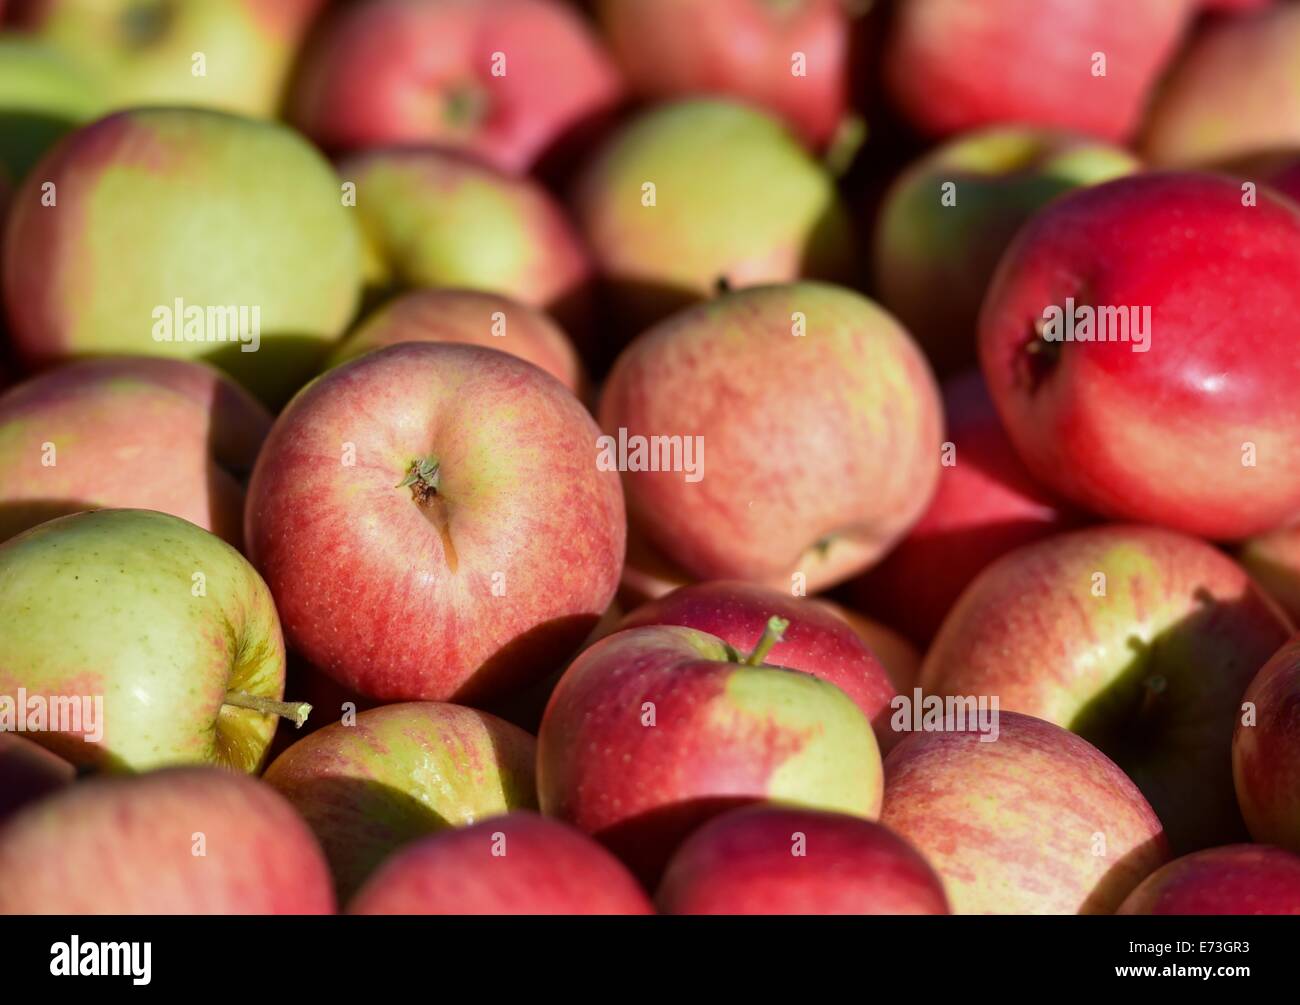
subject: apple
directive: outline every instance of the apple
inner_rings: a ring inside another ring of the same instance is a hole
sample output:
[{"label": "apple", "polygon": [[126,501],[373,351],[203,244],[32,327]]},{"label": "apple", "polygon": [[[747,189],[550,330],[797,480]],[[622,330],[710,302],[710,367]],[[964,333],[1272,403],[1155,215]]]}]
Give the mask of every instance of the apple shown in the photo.
[{"label": "apple", "polygon": [[525,686],[560,666],[595,625],[615,593],[624,550],[625,518],[618,475],[597,468],[597,427],[585,409],[558,381],[522,359],[492,349],[446,343],[409,343],[377,350],[335,368],[304,389],[280,415],[259,456],[249,487],[245,537],[250,557],[271,586],[290,644],[314,665],[353,691],[382,700],[449,700],[477,703]]},{"label": "apple", "polygon": [[1291,4],[1282,4],[1258,12],[1216,20],[1196,34],[1158,91],[1149,110],[1141,144],[1143,155],[1156,164],[1177,167],[1203,165],[1244,155],[1300,145],[1300,86],[1295,82],[1294,67],[1300,48],[1300,9]]},{"label": "apple", "polygon": [[0,398],[0,541],[54,516],[100,507],[153,509],[179,516],[237,546],[241,544],[245,481],[273,420],[260,403],[211,368],[182,359],[125,358],[76,361],[32,378]]},{"label": "apple", "polygon": [[[804,282],[737,291],[677,314],[637,338],[619,357],[605,385],[599,415],[606,434],[629,447],[619,451],[631,521],[655,548],[697,579],[746,579],[789,591],[801,575],[808,594],[835,584],[876,562],[923,513],[939,474],[941,422],[938,388],[918,348],[890,316],[857,293],[827,284]],[[681,451],[668,458],[650,437],[680,437]]]},{"label": "apple", "polygon": [[1290,635],[1290,623],[1231,559],[1204,542],[1159,528],[1110,525],[1063,534],[1013,550],[985,569],[962,594],[926,655],[919,684],[926,693],[940,696],[997,695],[1001,708],[1037,716],[1078,733],[1115,760],[1137,784],[1162,820],[1173,848],[1180,853],[1244,838],[1227,756],[1241,698],[1258,670]]},{"label": "apple", "polygon": [[159,770],[135,777],[91,779],[24,808],[0,830],[0,914],[120,915],[269,914],[333,914],[334,900],[325,861],[309,830],[283,799],[262,782],[208,766]]},{"label": "apple", "polygon": [[24,805],[41,799],[71,784],[75,777],[74,765],[24,737],[5,732],[0,734],[0,824]]},{"label": "apple", "polygon": [[1285,611],[1294,623],[1300,623],[1300,528],[1286,527],[1250,539],[1243,543],[1237,553],[1237,558],[1251,576]]},{"label": "apple", "polygon": [[65,52],[99,78],[105,100],[114,107],[165,105],[208,106],[252,116],[271,117],[279,110],[293,60],[312,21],[326,0],[186,0],[182,3],[129,0],[16,0],[13,19],[19,27]]},{"label": "apple", "polygon": [[534,779],[535,741],[529,734],[494,716],[461,706],[429,702],[392,704],[346,717],[299,740],[272,763],[263,778],[297,809],[321,842],[342,902],[350,898],[376,866],[404,843],[442,828],[468,824],[515,809],[536,807]]},{"label": "apple", "polygon": [[914,687],[921,666],[921,654],[913,644],[891,627],[831,601],[815,597],[813,602],[847,623],[867,647],[872,651],[883,666],[895,692],[910,693]]},{"label": "apple", "polygon": [[421,289],[399,296],[373,312],[335,348],[327,364],[333,366],[375,349],[404,342],[452,342],[498,349],[524,359],[551,374],[576,395],[586,386],[581,364],[565,332],[542,311],[498,294],[471,290],[445,289]]},{"label": "apple", "polygon": [[1205,850],[1171,861],[1145,879],[1126,899],[1116,912],[1122,915],[1300,915],[1300,858],[1280,849],[1259,845],[1242,844]]},{"label": "apple", "polygon": [[815,148],[829,144],[848,112],[851,15],[842,0],[724,0],[703,4],[688,0],[602,0],[595,6],[604,32],[632,90],[645,99],[670,99],[702,94],[728,95],[765,108],[780,116]]},{"label": "apple", "polygon": [[939,372],[949,374],[974,364],[978,311],[999,260],[1019,228],[1043,206],[1066,191],[1130,173],[1140,167],[1135,157],[1118,147],[1074,135],[1031,127],[996,127],[962,135],[934,149],[906,168],[893,182],[879,211],[874,234],[874,280],[879,299],[916,337]]},{"label": "apple", "polygon": [[884,76],[894,100],[912,123],[929,135],[946,136],[989,125],[1011,123],[1073,130],[1113,141],[1125,141],[1137,128],[1151,89],[1178,46],[1193,9],[1188,0],[1049,0],[904,0],[899,5],[885,49]]},{"label": "apple", "polygon": [[773,615],[788,623],[780,641],[771,648],[765,661],[773,665],[807,673],[836,685],[849,696],[872,724],[881,750],[887,750],[897,736],[889,727],[891,701],[897,693],[883,664],[847,623],[813,601],[759,585],[732,581],[716,581],[684,587],[641,606],[623,619],[620,629],[664,624],[688,627],[715,636],[737,651],[749,652],[759,643]]},{"label": "apple", "polygon": [[901,628],[918,646],[927,647],[962,590],[991,561],[1019,546],[1081,524],[1087,517],[1040,485],[1025,468],[1008,439],[979,372],[951,377],[942,388],[947,441],[937,488],[925,513],[884,560],[852,584],[856,605],[883,617],[887,623]]},{"label": "apple", "polygon": [[1252,838],[1300,854],[1300,713],[1300,639],[1294,639],[1279,650],[1258,672],[1243,696],[1232,742],[1232,769],[1238,803]]},{"label": "apple", "polygon": [[569,323],[584,312],[591,264],[579,238],[557,203],[533,180],[508,176],[465,156],[432,149],[404,148],[367,152],[345,159],[338,168],[345,181],[355,186],[356,207],[365,241],[367,285],[379,294],[417,287],[456,287],[497,293],[548,311]]},{"label": "apple", "polygon": [[680,308],[711,296],[721,284],[735,288],[807,277],[836,280],[851,278],[856,270],[851,224],[828,171],[811,158],[779,121],[753,107],[722,99],[698,98],[666,104],[641,113],[608,139],[580,174],[573,194],[576,216],[594,255],[615,320],[630,334]]},{"label": "apple", "polygon": [[525,811],[516,811],[457,829],[438,833],[411,843],[384,862],[347,907],[351,915],[642,915],[655,913],[646,895],[629,872],[608,851],[578,831],[559,822]]},{"label": "apple", "polygon": [[941,880],[917,851],[883,826],[851,815],[772,805],[760,805],[731,811],[709,821],[687,838],[670,862],[655,898],[661,910],[670,915],[947,915],[949,911]]},{"label": "apple", "polygon": [[0,172],[7,175],[11,185],[20,182],[48,148],[64,134],[100,114],[103,103],[93,81],[78,65],[56,49],[29,37],[5,34],[0,36]]},{"label": "apple", "polygon": [[338,180],[324,160],[301,139],[282,126],[197,109],[144,109],[115,114],[70,134],[35,168],[14,198],[5,234],[4,291],[13,342],[27,362],[41,366],[74,356],[119,353],[205,359],[222,367],[264,399],[278,404],[316,371],[329,343],[346,326],[358,301],[361,263],[356,223],[342,203]]},{"label": "apple", "polygon": [[213,763],[238,771],[256,771],[281,715],[301,722],[310,708],[282,701],[285,659],[281,632],[271,594],[251,565],[233,547],[181,518],[150,511],[118,509],[75,514],[48,521],[0,545],[0,725],[0,729],[27,728],[29,737],[75,764],[115,771],[138,771],[179,763]]},{"label": "apple", "polygon": [[1136,787],[1114,763],[1086,741],[1043,720],[1013,712],[1001,712],[997,740],[970,729],[918,732],[901,742],[887,758],[885,795],[880,822],[914,846],[941,876],[953,914],[1110,914],[1144,878],[1165,862],[1168,852],[1160,821]]},{"label": "apple", "polygon": [[[1261,188],[1252,206],[1236,180],[1215,175],[1155,173],[1131,176],[1073,192],[1049,205],[1021,231],[1002,262],[981,314],[980,353],[988,388],[1015,448],[1035,477],[1077,504],[1108,517],[1154,523],[1213,539],[1241,539],[1293,521],[1300,513],[1300,426],[1292,419],[1292,390],[1300,365],[1288,346],[1300,335],[1300,214],[1290,202]],[[1105,341],[1079,339],[1101,334]]]},{"label": "apple", "polygon": [[338,11],[308,48],[294,90],[290,118],[308,135],[329,149],[351,149],[387,145],[430,144],[467,151],[509,173],[523,174],[566,136],[609,114],[622,98],[622,83],[612,62],[579,14],[554,0],[367,0]]},{"label": "apple", "polygon": [[787,623],[774,616],[755,650],[745,656],[716,636],[685,627],[661,625],[619,631],[583,651],[561,678],[544,713],[538,738],[538,795],[542,812],[573,824],[608,846],[648,885],[656,880],[673,849],[692,828],[725,809],[767,799],[844,812],[867,818],[876,817],[881,797],[880,754],[869,721],[843,690],[815,676],[764,664]]}]

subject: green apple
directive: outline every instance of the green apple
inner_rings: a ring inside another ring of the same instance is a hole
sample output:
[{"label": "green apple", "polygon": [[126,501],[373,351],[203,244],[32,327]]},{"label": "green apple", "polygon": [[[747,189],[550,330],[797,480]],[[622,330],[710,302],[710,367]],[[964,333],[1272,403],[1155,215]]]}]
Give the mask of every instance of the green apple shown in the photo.
[{"label": "green apple", "polygon": [[90,77],[59,51],[24,36],[0,35],[0,169],[16,185],[47,149],[66,132],[99,114],[103,103]]}]

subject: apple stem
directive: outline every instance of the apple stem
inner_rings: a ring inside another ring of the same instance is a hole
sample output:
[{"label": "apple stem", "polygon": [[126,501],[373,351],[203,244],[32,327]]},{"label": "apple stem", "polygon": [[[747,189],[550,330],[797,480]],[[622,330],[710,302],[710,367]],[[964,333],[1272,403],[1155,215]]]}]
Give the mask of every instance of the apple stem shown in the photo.
[{"label": "apple stem", "polygon": [[1143,684],[1144,692],[1141,701],[1139,715],[1144,716],[1149,714],[1156,704],[1160,695],[1167,689],[1167,681],[1162,675],[1155,675],[1144,679]]},{"label": "apple stem", "polygon": [[773,615],[767,622],[762,636],[753,650],[744,661],[747,665],[754,666],[762,665],[766,657],[775,644],[782,641],[784,632],[789,627],[789,620]]},{"label": "apple stem", "polygon": [[847,115],[839,124],[822,158],[822,164],[832,177],[838,179],[844,176],[867,140],[868,132],[866,121],[859,115]]},{"label": "apple stem", "polygon": [[287,702],[238,691],[227,691],[223,704],[248,709],[265,714],[277,715],[294,722],[296,728],[301,728],[307,719],[312,708],[310,704],[302,702]]}]

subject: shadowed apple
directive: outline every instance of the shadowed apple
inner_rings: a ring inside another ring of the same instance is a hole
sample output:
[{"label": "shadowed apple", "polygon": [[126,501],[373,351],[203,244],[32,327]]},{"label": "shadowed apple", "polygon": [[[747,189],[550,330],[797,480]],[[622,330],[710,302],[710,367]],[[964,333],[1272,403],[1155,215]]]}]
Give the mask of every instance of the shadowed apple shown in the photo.
[{"label": "shadowed apple", "polygon": [[1260,669],[1242,698],[1232,742],[1232,767],[1237,799],[1251,835],[1258,842],[1273,844],[1300,855],[1300,639],[1291,639]]}]

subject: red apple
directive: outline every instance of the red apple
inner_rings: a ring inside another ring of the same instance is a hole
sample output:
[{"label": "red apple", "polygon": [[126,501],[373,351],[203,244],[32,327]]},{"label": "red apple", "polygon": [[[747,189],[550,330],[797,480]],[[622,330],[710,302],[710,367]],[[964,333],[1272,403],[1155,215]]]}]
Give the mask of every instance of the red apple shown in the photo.
[{"label": "red apple", "polygon": [[384,700],[483,700],[538,679],[562,664],[597,622],[615,593],[624,550],[625,518],[617,474],[596,469],[598,429],[581,404],[555,379],[514,356],[470,345],[396,344],[336,367],[303,390],[279,417],[258,459],[249,489],[246,531],[249,553],[272,589],[288,640],[307,660],[351,690]]},{"label": "red apple", "polygon": [[768,799],[874,818],[880,801],[880,755],[869,721],[842,690],[813,676],[762,664],[785,623],[774,617],[763,640],[747,658],[716,636],[683,627],[659,626],[629,629],[605,638],[579,656],[561,678],[545,711],[538,739],[538,789],[541,811],[576,825],[614,851],[648,884],[655,881],[670,853],[690,829],[724,809]]},{"label": "red apple", "polygon": [[326,147],[350,149],[380,145],[429,143],[468,150],[506,171],[523,173],[565,134],[610,111],[621,99],[621,82],[611,61],[578,14],[555,0],[370,0],[341,9],[308,49],[294,92],[291,117],[304,132]]},{"label": "red apple", "polygon": [[882,663],[895,691],[910,693],[918,677],[921,663],[921,654],[913,644],[889,626],[828,600],[818,598],[813,601],[847,623]]},{"label": "red apple", "polygon": [[25,808],[0,828],[0,914],[332,914],[334,900],[326,864],[307,827],[286,802],[264,783],[215,768],[170,768],[136,776],[88,780]]},{"label": "red apple", "polygon": [[[787,590],[801,584],[809,594],[839,582],[877,561],[921,516],[939,474],[941,410],[933,377],[915,344],[888,314],[852,291],[826,284],[805,282],[740,290],[679,313],[641,335],[620,356],[604,387],[599,416],[610,443],[617,440],[631,520],[656,549],[697,579],[745,579]],[[678,437],[682,449],[666,461],[663,441],[651,437]],[[639,462],[633,450],[638,443],[649,448]]]},{"label": "red apple", "polygon": [[1257,674],[1244,695],[1232,742],[1232,768],[1238,802],[1252,838],[1300,854],[1300,639],[1294,639],[1279,650]]},{"label": "red apple", "polygon": [[714,635],[736,650],[749,653],[759,643],[771,617],[776,616],[788,622],[781,640],[773,646],[766,659],[769,664],[807,673],[836,685],[852,699],[872,724],[882,749],[887,750],[897,736],[889,727],[890,703],[896,693],[883,664],[862,642],[850,625],[812,600],[796,597],[761,585],[731,581],[716,581],[684,587],[637,608],[623,620],[620,629],[653,625],[679,625]]},{"label": "red apple", "polygon": [[941,881],[918,851],[883,826],[844,814],[767,805],[739,809],[715,818],[693,833],[673,856],[655,898],[661,910],[669,914],[751,915],[948,914],[948,906]]},{"label": "red apple", "polygon": [[762,106],[782,117],[813,146],[823,146],[831,140],[847,112],[849,93],[849,41],[851,17],[843,0],[797,0],[775,3],[770,0],[716,0],[703,4],[690,0],[599,0],[596,12],[632,91],[648,99],[680,98],[700,94],[728,95]]},{"label": "red apple", "polygon": [[1205,850],[1185,856],[1167,864],[1146,878],[1126,899],[1116,912],[1122,915],[1300,915],[1300,858],[1283,850],[1263,845],[1233,845]]},{"label": "red apple", "polygon": [[271,417],[255,399],[210,367],[185,361],[142,357],[78,361],[33,378],[0,398],[0,541],[52,517],[91,508],[135,508],[156,510],[179,516],[239,546],[241,542],[245,482],[271,423]]},{"label": "red apple", "polygon": [[1167,846],[1159,819],[1127,776],[1099,750],[1065,730],[1031,716],[1003,712],[996,742],[973,730],[918,732],[897,746],[886,762],[886,788],[881,821],[926,857],[942,879],[954,914],[1112,913],[1136,885],[1167,859]]},{"label": "red apple", "polygon": [[0,733],[0,823],[23,806],[43,798],[71,784],[75,777],[75,768],[71,763],[28,739],[8,733]]},{"label": "red apple", "polygon": [[1013,123],[1069,129],[1116,141],[1127,139],[1137,127],[1151,87],[1176,48],[1192,9],[1187,0],[1040,0],[902,0],[886,47],[885,77],[895,99],[910,120],[928,134],[944,136],[987,125]]},{"label": "red apple", "polygon": [[979,373],[968,373],[945,382],[942,391],[949,447],[943,454],[938,486],[926,511],[901,542],[879,564],[853,585],[857,605],[884,618],[922,647],[927,646],[962,590],[991,561],[1019,546],[1084,522],[1084,516],[1032,478],[1010,443]]},{"label": "red apple", "polygon": [[[1291,202],[1260,188],[1257,205],[1248,205],[1236,180],[1212,175],[1159,173],[1131,176],[1071,193],[1051,204],[1022,230],[1002,263],[982,311],[980,355],[989,389],[1013,444],[1034,476],[1079,504],[1109,517],[1157,523],[1210,538],[1232,540],[1269,530],[1300,517],[1300,410],[1292,390],[1300,375],[1300,359],[1290,348],[1300,337],[1300,214]],[[1080,341],[1092,318],[1091,333],[1109,340]]]},{"label": "red apple", "polygon": [[557,821],[522,810],[413,842],[384,862],[347,908],[350,914],[457,915],[641,915],[654,913],[648,898],[631,874],[605,849],[580,832]]}]

